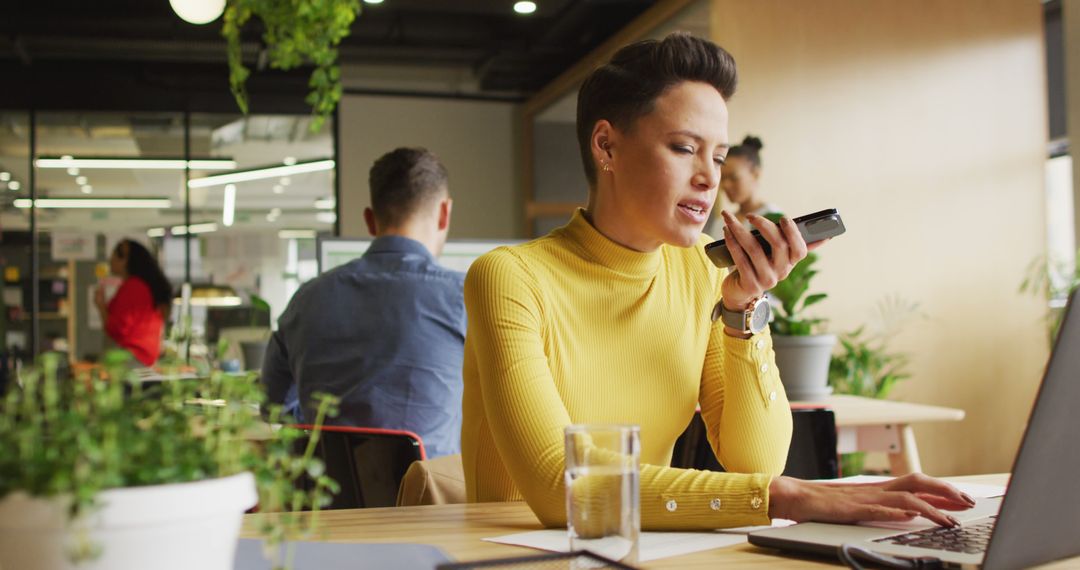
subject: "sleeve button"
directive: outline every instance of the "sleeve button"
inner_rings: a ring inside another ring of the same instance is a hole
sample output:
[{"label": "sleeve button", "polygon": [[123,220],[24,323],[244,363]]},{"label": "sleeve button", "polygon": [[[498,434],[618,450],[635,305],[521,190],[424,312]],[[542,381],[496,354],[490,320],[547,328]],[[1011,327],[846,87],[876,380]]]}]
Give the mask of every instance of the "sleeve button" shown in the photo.
[{"label": "sleeve button", "polygon": [[763,501],[760,496],[755,496],[750,500],[750,505],[754,510],[759,509],[762,505]]},{"label": "sleeve button", "polygon": [[771,401],[775,401],[777,397],[777,395],[776,391],[771,391],[769,394],[769,400]]},{"label": "sleeve button", "polygon": [[761,372],[764,373],[768,372],[769,368],[768,364],[762,364],[760,368]]},{"label": "sleeve button", "polygon": [[710,501],[710,508],[715,511],[719,511],[721,507],[721,499],[717,498],[715,498]]},{"label": "sleeve button", "polygon": [[673,500],[668,500],[665,505],[666,510],[670,512],[674,512],[676,511],[678,506],[676,501],[672,499]]},{"label": "sleeve button", "polygon": [[759,340],[755,342],[755,347],[760,350],[764,348],[765,342],[764,344],[764,340]]}]

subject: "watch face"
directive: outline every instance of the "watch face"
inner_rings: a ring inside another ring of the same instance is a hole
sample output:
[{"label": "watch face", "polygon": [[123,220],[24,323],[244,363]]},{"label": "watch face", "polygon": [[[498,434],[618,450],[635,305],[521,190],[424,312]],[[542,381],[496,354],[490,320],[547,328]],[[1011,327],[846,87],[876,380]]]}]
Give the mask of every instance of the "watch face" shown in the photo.
[{"label": "watch face", "polygon": [[750,331],[755,334],[765,329],[768,324],[771,314],[771,307],[766,299],[762,299],[756,303],[753,309],[750,320]]}]

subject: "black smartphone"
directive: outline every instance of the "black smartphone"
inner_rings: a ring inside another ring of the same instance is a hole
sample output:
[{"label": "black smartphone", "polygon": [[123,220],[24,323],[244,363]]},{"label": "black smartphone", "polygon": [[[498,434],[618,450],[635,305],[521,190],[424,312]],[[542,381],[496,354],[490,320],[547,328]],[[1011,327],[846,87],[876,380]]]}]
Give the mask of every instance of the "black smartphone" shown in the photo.
[{"label": "black smartphone", "polygon": [[[807,244],[838,236],[846,231],[840,215],[836,209],[827,209],[793,219],[801,234]],[[724,239],[720,239],[705,246],[706,253],[710,260],[717,266],[723,268],[732,266],[734,263]],[[754,229],[751,233],[757,240],[767,255],[771,255],[771,246],[758,230]]]}]

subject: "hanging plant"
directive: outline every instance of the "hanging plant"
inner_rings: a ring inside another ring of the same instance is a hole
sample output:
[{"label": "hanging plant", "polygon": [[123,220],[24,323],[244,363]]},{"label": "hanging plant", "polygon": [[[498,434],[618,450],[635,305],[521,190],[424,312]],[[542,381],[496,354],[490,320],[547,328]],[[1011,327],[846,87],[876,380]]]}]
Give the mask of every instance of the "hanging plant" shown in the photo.
[{"label": "hanging plant", "polygon": [[248,97],[245,85],[251,71],[243,63],[241,44],[241,30],[251,17],[256,16],[262,22],[265,29],[262,37],[267,49],[268,62],[271,68],[287,70],[304,65],[314,65],[308,84],[311,90],[305,100],[311,106],[314,117],[310,127],[314,131],[319,130],[327,117],[331,115],[340,100],[342,93],[336,46],[349,34],[351,25],[361,10],[359,0],[228,0],[224,15],[222,34],[228,44],[227,50],[230,73],[230,88],[243,114],[248,112]]}]

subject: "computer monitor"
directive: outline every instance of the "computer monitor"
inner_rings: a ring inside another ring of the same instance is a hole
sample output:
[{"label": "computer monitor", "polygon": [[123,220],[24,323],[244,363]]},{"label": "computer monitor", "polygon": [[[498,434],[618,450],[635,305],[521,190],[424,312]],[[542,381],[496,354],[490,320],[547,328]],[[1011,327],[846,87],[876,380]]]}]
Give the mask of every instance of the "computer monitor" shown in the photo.
[{"label": "computer monitor", "polygon": [[[320,274],[362,256],[372,242],[372,239],[331,237],[317,237],[317,248],[318,270]],[[444,247],[438,262],[445,267],[466,273],[473,260],[499,246],[523,243],[519,240],[448,240]]]}]

